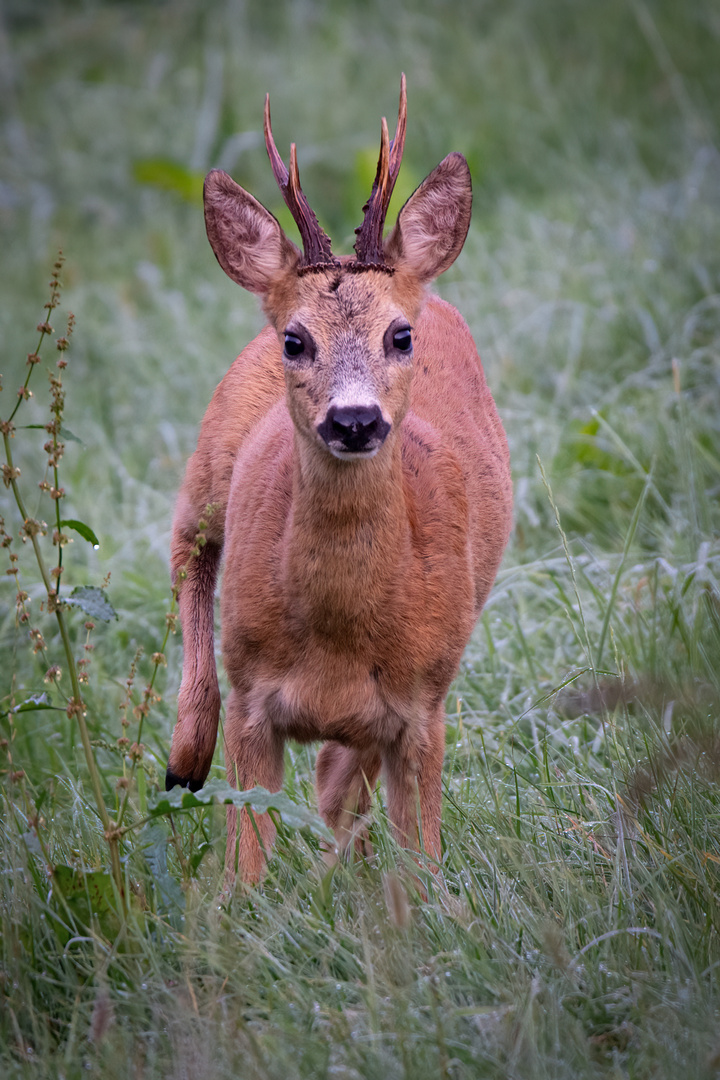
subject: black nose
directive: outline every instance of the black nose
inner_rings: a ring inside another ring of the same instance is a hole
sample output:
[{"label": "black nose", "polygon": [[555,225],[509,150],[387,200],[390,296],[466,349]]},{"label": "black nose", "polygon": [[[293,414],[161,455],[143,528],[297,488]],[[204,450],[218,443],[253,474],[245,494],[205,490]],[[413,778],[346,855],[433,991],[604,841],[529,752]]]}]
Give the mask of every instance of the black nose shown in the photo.
[{"label": "black nose", "polygon": [[318,432],[331,449],[338,449],[349,452],[362,452],[374,449],[382,443],[390,429],[390,425],[383,418],[379,405],[368,406],[330,407],[325,419],[318,427]]}]

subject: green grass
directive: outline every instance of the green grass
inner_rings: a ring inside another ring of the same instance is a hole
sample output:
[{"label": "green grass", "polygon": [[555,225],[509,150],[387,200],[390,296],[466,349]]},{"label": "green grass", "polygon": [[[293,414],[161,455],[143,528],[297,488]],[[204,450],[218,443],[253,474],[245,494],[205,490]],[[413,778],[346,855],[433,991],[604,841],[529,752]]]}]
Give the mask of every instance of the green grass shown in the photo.
[{"label": "green grass", "polygon": [[[105,844],[76,722],[64,715],[70,675],[13,502],[4,486],[2,512],[18,565],[48,656],[34,656],[16,613],[13,577],[0,591],[1,833],[0,1069],[8,1077],[441,1078],[716,1077],[719,1073],[720,779],[720,150],[720,16],[710,0],[404,3],[155,3],[7,0],[0,11],[0,258],[4,420],[26,373],[57,248],[65,251],[63,304],[50,320],[61,335],[70,309],[78,317],[64,374],[65,426],[83,441],[65,444],[62,515],[91,525],[99,550],[78,536],[64,551],[63,587],[103,583],[119,617],[93,629],[88,655],[82,614],[67,612],[74,656],[92,655],[84,696],[105,805],[113,818],[130,780],[127,825],[147,818],[166,762],[181,664],[180,641],[172,636],[153,688],[163,695],[143,721],[144,758],[136,771],[116,739],[138,737],[136,717],[172,603],[166,564],[173,500],[207,400],[235,355],[263,323],[256,303],[222,276],[204,236],[198,178],[220,163],[286,222],[260,140],[263,97],[270,90],[278,148],[297,140],[304,188],[339,250],[349,251],[372,176],[382,113],[393,117],[401,69],[408,75],[409,124],[402,197],[451,149],[464,151],[473,171],[476,210],[464,255],[436,286],[469,320],[510,438],[516,502],[514,539],[448,702],[442,877],[422,900],[413,886],[415,864],[393,843],[378,792],[372,861],[325,871],[313,830],[283,824],[265,887],[220,900],[225,815],[217,806],[158,816],[124,834],[119,847],[132,906],[120,925]],[[41,491],[47,433],[18,425],[46,423],[49,400],[45,373],[58,354],[45,347],[11,445],[30,513],[51,521],[52,503]],[[295,804],[313,810],[313,748],[288,748],[286,791]],[[58,711],[8,711],[37,693],[49,693]],[[143,648],[128,708],[126,679],[139,646]],[[43,682],[49,663],[64,668],[58,688]]]}]

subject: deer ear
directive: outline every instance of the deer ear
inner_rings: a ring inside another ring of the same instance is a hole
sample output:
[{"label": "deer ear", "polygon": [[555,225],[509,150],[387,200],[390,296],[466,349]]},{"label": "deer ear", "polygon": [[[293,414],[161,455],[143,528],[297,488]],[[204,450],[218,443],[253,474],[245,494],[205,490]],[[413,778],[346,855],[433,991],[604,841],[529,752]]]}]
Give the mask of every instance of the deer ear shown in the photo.
[{"label": "deer ear", "polygon": [[390,264],[415,274],[423,284],[429,282],[449,268],[458,256],[464,244],[471,218],[472,190],[470,172],[465,158],[460,153],[452,153],[445,158],[423,182],[403,206],[394,229],[384,246],[385,257]]},{"label": "deer ear", "polygon": [[287,238],[275,217],[251,195],[233,181],[231,177],[221,170],[213,170],[206,177],[204,187],[204,209],[207,234],[216,257],[226,274],[239,285],[253,293],[265,295],[276,278],[297,264],[301,254],[296,246]]}]

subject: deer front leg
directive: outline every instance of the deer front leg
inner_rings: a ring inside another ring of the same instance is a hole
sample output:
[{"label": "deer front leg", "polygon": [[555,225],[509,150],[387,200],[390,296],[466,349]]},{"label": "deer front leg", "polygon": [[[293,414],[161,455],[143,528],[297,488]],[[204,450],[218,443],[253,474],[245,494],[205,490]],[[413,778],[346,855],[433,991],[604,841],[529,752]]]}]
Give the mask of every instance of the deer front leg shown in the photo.
[{"label": "deer front leg", "polygon": [[[335,742],[328,742],[320,749],[316,764],[316,784],[319,812],[334,833],[337,852],[343,853],[354,840],[358,854],[368,854],[369,844],[362,820],[369,810],[371,795],[381,768],[381,756],[377,750],[360,751]],[[335,852],[326,851],[326,861],[332,864],[335,860]]]},{"label": "deer front leg", "polygon": [[[275,732],[267,719],[248,717],[236,692],[232,691],[226,704],[225,738],[225,751],[228,781],[239,790],[246,790],[257,785],[275,793],[282,788],[284,770],[283,751],[283,739]],[[229,806],[227,815],[228,835],[226,853],[226,881],[230,886],[238,873],[242,881],[255,884],[263,878],[275,837],[275,827],[269,814]]]},{"label": "deer front leg", "polygon": [[[420,736],[410,741],[405,737],[386,751],[384,757],[389,817],[398,842],[406,847],[420,850],[419,823],[422,830],[422,847],[432,861],[439,863],[441,856],[440,830],[441,812],[441,783],[445,741],[444,712],[440,711],[428,719]],[[438,867],[431,865],[430,870],[436,871]]]}]

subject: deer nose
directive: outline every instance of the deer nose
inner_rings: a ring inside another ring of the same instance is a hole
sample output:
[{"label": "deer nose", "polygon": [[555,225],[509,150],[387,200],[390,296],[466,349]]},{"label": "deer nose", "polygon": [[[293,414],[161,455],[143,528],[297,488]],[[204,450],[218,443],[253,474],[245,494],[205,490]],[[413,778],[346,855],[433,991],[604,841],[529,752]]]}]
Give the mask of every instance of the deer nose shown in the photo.
[{"label": "deer nose", "polygon": [[376,449],[382,444],[390,429],[390,424],[385,421],[378,405],[370,406],[331,406],[324,421],[318,426],[318,432],[331,450],[338,450],[344,452],[361,453]]}]

